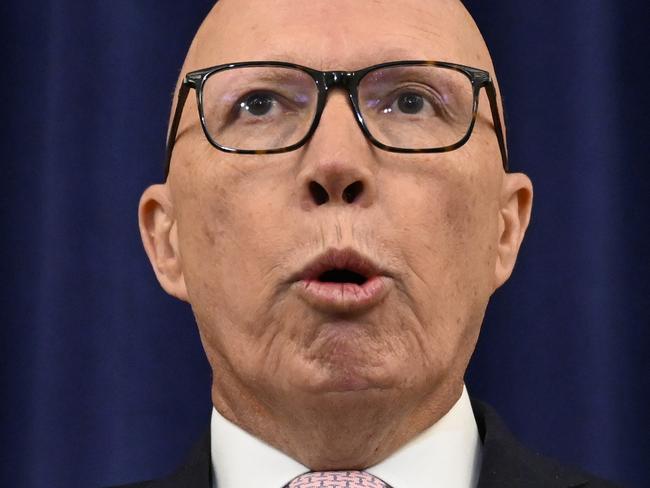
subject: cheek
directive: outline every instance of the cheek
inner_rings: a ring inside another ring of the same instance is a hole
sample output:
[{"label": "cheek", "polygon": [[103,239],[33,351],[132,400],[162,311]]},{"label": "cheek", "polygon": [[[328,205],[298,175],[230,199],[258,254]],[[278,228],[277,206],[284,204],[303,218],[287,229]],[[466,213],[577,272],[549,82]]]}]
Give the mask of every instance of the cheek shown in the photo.
[{"label": "cheek", "polygon": [[395,246],[402,249],[413,273],[426,272],[421,278],[424,282],[449,286],[461,276],[476,278],[485,274],[496,233],[496,199],[490,197],[490,192],[475,181],[474,177],[463,175],[455,178],[449,177],[424,183],[415,181],[402,186],[390,200],[396,204],[387,207],[392,221],[400,223],[395,228]]},{"label": "cheek", "polygon": [[222,174],[211,178],[195,179],[197,183],[186,190],[179,200],[183,203],[178,213],[179,230],[179,241],[186,283],[191,302],[200,313],[215,317],[223,316],[226,320],[230,315],[249,316],[251,311],[243,310],[244,304],[249,303],[249,309],[255,306],[255,298],[265,286],[269,266],[264,266],[264,258],[269,245],[269,240],[264,228],[259,225],[274,205],[262,188],[252,193],[243,182],[244,174],[237,178]]},{"label": "cheek", "polygon": [[207,353],[213,365],[227,363],[239,372],[263,370],[273,358],[275,345],[281,335],[289,344],[295,341],[289,336],[295,332],[290,328],[280,329],[287,322],[286,297],[278,284],[287,278],[289,272],[285,266],[287,250],[295,248],[295,225],[286,212],[286,188],[280,187],[291,179],[277,170],[261,173],[258,165],[258,174],[247,174],[246,168],[234,171],[230,168],[208,183],[204,177],[182,196],[183,205],[179,216],[183,269],[190,299]]},{"label": "cheek", "polygon": [[459,349],[474,344],[492,288],[494,261],[494,244],[496,237],[496,200],[492,195],[488,182],[483,186],[474,175],[451,175],[441,174],[434,178],[414,180],[391,199],[398,204],[392,208],[394,222],[401,222],[396,228],[394,245],[401,250],[405,266],[401,298],[413,315],[412,322],[419,324],[414,330],[414,335],[431,361],[437,364],[450,362]]}]

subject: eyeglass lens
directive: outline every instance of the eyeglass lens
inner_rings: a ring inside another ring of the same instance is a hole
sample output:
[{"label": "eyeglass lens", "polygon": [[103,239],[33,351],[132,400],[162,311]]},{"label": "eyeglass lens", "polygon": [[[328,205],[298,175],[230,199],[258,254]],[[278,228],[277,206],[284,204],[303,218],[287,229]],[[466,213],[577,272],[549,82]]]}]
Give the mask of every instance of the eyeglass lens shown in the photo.
[{"label": "eyeglass lens", "polygon": [[[242,150],[269,150],[285,148],[299,142],[307,135],[316,115],[318,100],[318,89],[313,77],[300,69],[275,66],[251,66],[216,71],[206,79],[203,86],[202,100],[204,123],[212,139],[221,146]],[[376,140],[387,146],[406,149],[429,149],[446,147],[458,143],[466,134],[473,119],[473,89],[470,79],[462,72],[438,66],[416,65],[384,67],[371,71],[362,78],[358,87],[358,103],[360,112],[368,130]]]}]

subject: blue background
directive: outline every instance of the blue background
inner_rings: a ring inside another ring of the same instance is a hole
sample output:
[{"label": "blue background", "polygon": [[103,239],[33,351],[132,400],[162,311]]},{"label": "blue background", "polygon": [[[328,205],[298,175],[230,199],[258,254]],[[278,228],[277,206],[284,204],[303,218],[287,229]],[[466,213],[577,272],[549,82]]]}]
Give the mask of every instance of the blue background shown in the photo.
[{"label": "blue background", "polygon": [[[1,388],[0,485],[22,487],[90,487],[161,476],[180,461],[208,422],[210,374],[189,307],[166,296],[157,284],[140,244],[136,213],[139,194],[150,183],[160,181],[169,104],[180,65],[195,29],[212,4],[205,0],[75,1],[1,2],[0,7],[0,40],[2,48],[0,137],[2,141],[1,184],[2,327],[0,331]],[[650,484],[648,427],[650,314],[650,193],[648,96],[650,11],[645,0],[585,0],[530,2],[518,0],[468,1],[491,47],[506,99],[512,167],[527,172],[536,184],[534,219],[513,278],[494,296],[468,377],[470,393],[494,404],[517,435],[534,449],[634,487]]]}]

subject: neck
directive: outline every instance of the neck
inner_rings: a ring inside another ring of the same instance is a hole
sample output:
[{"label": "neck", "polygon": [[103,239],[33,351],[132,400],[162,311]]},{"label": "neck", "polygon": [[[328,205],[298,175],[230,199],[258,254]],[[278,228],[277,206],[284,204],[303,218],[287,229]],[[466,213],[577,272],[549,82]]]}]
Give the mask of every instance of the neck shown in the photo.
[{"label": "neck", "polygon": [[227,384],[213,384],[212,397],[215,408],[226,418],[251,434],[278,449],[312,470],[364,469],[382,461],[418,434],[434,424],[448,412],[461,396],[463,385],[462,379],[438,386],[418,401],[414,401],[401,391],[373,389],[355,392],[314,394],[298,397],[294,396],[286,403],[278,398],[260,398],[240,388],[229,388]]}]

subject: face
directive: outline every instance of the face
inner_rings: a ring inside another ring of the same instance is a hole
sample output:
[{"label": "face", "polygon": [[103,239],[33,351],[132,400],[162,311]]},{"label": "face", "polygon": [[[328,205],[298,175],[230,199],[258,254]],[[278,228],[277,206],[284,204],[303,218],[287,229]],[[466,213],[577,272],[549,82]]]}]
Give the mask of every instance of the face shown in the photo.
[{"label": "face", "polygon": [[[245,405],[257,412],[299,423],[318,409],[320,419],[342,422],[341,407],[356,422],[391,411],[412,412],[428,400],[457,399],[490,295],[509,275],[530,212],[530,184],[521,174],[515,184],[504,172],[485,93],[482,89],[479,116],[470,142],[456,151],[439,154],[395,154],[373,147],[359,129],[344,91],[331,91],[319,125],[311,140],[299,150],[277,155],[243,155],[222,153],[210,145],[201,131],[194,99],[191,95],[184,110],[167,184],[149,188],[141,204],[141,221],[147,249],[164,288],[191,303],[214,375],[213,402],[245,424]],[[229,62],[260,60],[288,61],[322,70],[353,70],[383,62],[404,59],[442,60],[494,71],[487,51],[469,15],[456,2],[382,1],[220,1],[202,26],[189,52],[183,72]],[[350,273],[326,273],[347,268]]]}]

